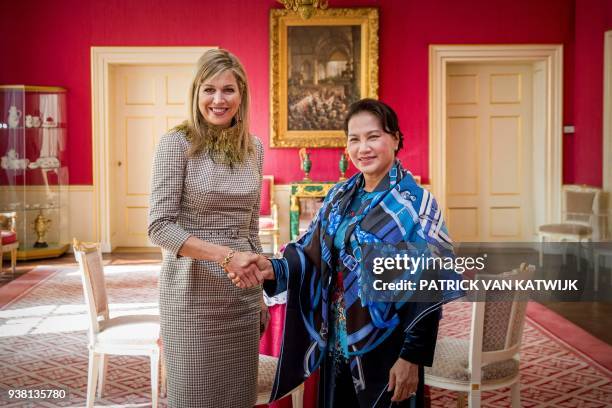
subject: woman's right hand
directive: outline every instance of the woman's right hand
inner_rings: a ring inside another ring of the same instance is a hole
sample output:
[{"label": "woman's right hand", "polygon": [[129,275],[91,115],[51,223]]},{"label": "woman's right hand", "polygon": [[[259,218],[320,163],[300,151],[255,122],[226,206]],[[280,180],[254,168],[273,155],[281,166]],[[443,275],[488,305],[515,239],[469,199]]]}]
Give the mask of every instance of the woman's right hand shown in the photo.
[{"label": "woman's right hand", "polygon": [[236,252],[225,266],[225,270],[229,277],[236,286],[243,288],[247,288],[256,286],[262,283],[264,279],[264,275],[259,269],[257,265],[260,256],[254,253],[242,252]]}]

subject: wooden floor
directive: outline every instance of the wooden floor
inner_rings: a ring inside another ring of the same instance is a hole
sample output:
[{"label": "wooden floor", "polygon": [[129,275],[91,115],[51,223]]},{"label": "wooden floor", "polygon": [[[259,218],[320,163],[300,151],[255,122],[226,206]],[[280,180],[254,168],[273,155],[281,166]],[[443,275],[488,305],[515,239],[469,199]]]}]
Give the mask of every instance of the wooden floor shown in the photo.
[{"label": "wooden floor", "polygon": [[[610,327],[612,320],[612,303],[600,302],[549,302],[544,305],[608,344],[612,344],[612,331]],[[114,264],[154,263],[162,261],[160,252],[136,253],[127,253],[120,253],[104,254],[104,260]],[[59,258],[33,261],[24,261],[17,264],[16,277],[23,275],[39,265],[76,266],[76,262],[70,253]],[[14,278],[10,274],[8,262],[3,262],[3,273],[0,277],[0,287]]]}]

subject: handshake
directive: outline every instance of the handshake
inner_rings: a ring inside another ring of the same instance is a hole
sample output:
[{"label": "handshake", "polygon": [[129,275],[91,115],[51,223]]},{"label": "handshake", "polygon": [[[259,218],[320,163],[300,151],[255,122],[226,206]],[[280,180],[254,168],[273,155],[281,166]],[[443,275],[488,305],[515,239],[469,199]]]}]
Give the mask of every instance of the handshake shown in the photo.
[{"label": "handshake", "polygon": [[269,259],[262,255],[246,252],[236,252],[231,249],[220,264],[233,284],[240,288],[248,288],[259,285],[265,280],[274,280],[274,274],[272,265]]}]

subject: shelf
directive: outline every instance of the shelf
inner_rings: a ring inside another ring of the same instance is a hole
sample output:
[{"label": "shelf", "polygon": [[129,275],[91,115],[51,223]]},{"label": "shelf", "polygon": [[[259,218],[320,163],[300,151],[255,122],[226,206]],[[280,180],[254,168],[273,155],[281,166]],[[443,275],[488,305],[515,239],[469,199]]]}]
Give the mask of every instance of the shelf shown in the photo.
[{"label": "shelf", "polygon": [[0,210],[0,212],[10,212],[17,211],[15,212],[26,211],[38,211],[42,210],[47,211],[55,210],[59,210],[62,208],[58,206],[53,206],[55,207],[47,207],[29,208],[9,209],[4,209]]},{"label": "shelf", "polygon": [[7,128],[0,128],[0,131],[20,131],[24,130],[28,131],[35,130],[51,130],[55,129],[60,130],[65,130],[67,126],[57,125],[59,126],[49,127],[45,127],[41,126],[37,127],[27,127]]},{"label": "shelf", "polygon": [[[33,171],[42,170],[40,169],[42,168],[27,168],[23,169],[0,169],[6,172],[24,173],[27,171]],[[62,166],[55,168],[42,169],[43,170],[49,170],[47,171],[57,170],[68,167],[63,165]],[[54,185],[58,185],[56,184],[50,184],[50,186]],[[39,185],[44,186],[44,183]],[[29,186],[33,184],[28,185]]]},{"label": "shelf", "polygon": [[21,85],[0,85],[0,90],[11,90],[15,91],[36,92],[61,93],[63,93],[67,91],[65,88],[52,86],[43,86]]},{"label": "shelf", "polygon": [[27,248],[22,248],[20,247],[17,251],[17,260],[29,260],[49,258],[54,258],[59,257],[66,253],[69,247],[69,244],[49,243],[47,248],[35,248],[31,247]]}]

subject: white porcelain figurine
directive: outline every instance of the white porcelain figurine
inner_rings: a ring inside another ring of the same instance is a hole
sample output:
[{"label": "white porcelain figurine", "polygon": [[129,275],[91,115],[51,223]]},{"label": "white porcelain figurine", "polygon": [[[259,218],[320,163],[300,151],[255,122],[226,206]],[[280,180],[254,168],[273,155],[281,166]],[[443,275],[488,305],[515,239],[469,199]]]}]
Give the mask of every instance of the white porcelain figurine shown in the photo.
[{"label": "white porcelain figurine", "polygon": [[8,114],[8,120],[9,128],[17,128],[19,125],[20,119],[22,115],[22,111],[18,110],[16,106],[10,106]]},{"label": "white porcelain figurine", "polygon": [[5,156],[1,157],[0,165],[3,169],[10,170],[21,170],[25,169],[28,165],[29,161],[27,158],[20,159],[17,152],[13,149],[10,149]]}]

